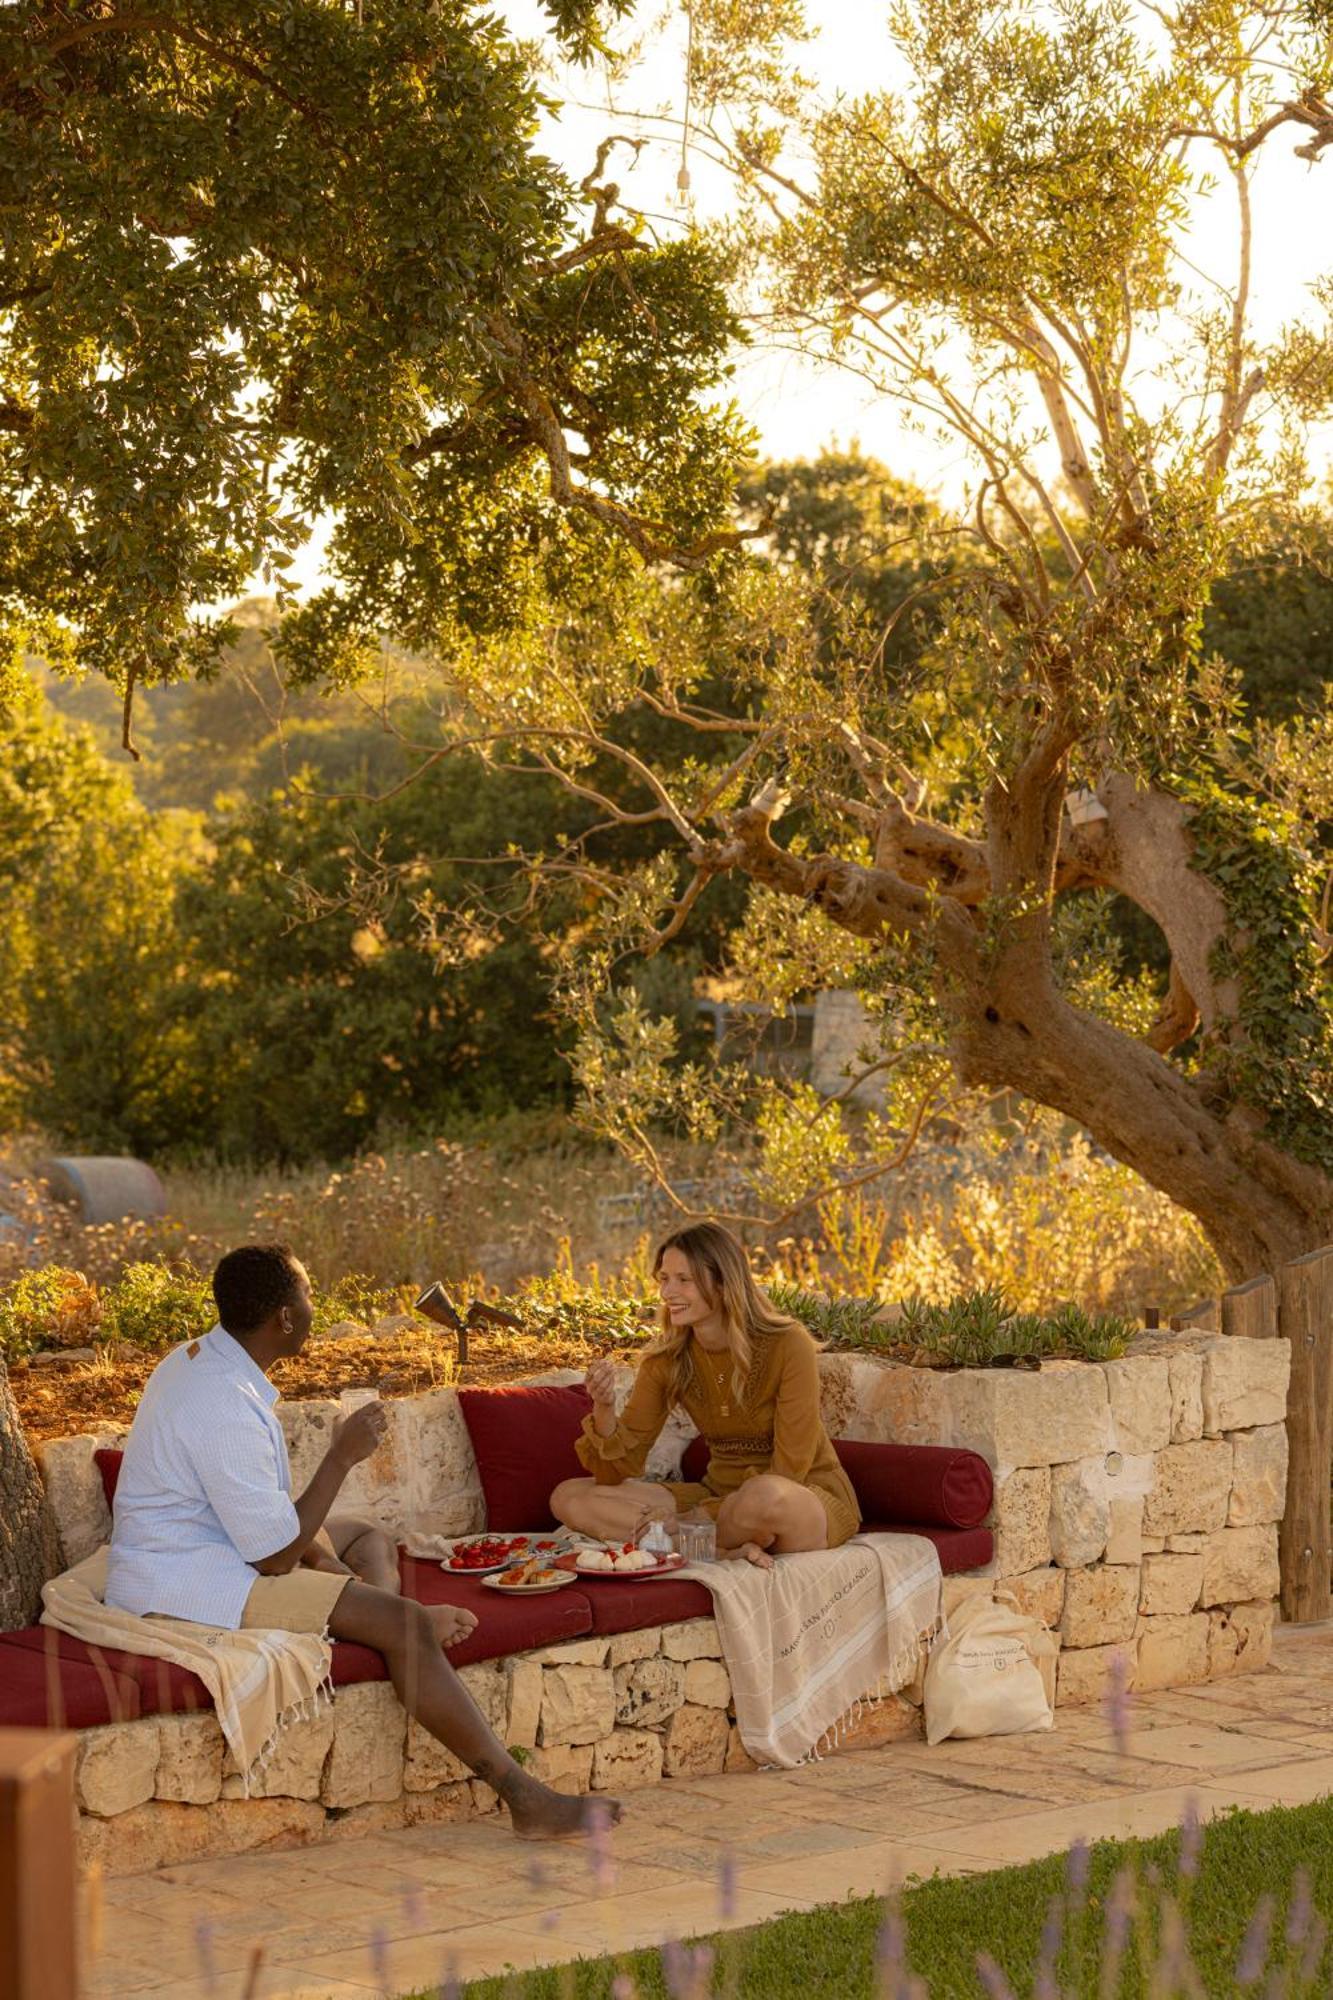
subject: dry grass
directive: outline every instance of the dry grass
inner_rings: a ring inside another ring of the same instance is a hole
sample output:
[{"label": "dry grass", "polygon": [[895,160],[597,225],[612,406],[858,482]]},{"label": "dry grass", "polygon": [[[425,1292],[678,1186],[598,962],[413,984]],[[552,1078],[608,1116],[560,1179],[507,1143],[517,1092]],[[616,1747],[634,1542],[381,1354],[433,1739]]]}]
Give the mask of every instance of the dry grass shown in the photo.
[{"label": "dry grass", "polygon": [[[59,1264],[106,1285],[127,1265],[147,1258],[207,1268],[229,1244],[257,1237],[290,1240],[325,1288],[352,1274],[388,1287],[419,1286],[435,1278],[472,1295],[511,1293],[537,1280],[546,1296],[573,1299],[582,1291],[642,1297],[651,1290],[651,1246],[678,1214],[643,1188],[621,1156],[573,1136],[550,1139],[535,1146],[438,1143],[367,1155],[347,1168],[278,1175],[213,1168],[167,1173],[168,1218],[85,1229],[34,1190],[20,1219],[33,1231],[32,1243],[0,1245],[0,1283],[31,1264]],[[999,1284],[1020,1310],[1043,1310],[1070,1298],[1093,1310],[1134,1311],[1149,1302],[1170,1313],[1220,1288],[1220,1272],[1197,1224],[1135,1176],[1076,1140],[1057,1149],[1026,1144],[919,1149],[903,1172],[811,1213],[805,1231],[753,1242],[760,1269],[805,1286],[858,1297],[946,1299],[974,1286]],[[699,1177],[709,1162],[697,1153],[673,1157],[672,1170]]]}]

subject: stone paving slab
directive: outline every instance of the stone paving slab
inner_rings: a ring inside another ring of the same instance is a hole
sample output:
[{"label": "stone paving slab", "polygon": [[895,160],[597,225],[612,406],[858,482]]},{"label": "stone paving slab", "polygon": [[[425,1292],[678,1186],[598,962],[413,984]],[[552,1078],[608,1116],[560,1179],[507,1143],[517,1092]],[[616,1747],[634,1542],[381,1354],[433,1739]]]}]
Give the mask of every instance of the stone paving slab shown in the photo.
[{"label": "stone paving slab", "polygon": [[[980,1872],[1062,1851],[1077,1837],[1148,1836],[1171,1828],[1191,1805],[1203,1820],[1231,1808],[1303,1803],[1333,1793],[1333,1630],[1280,1631],[1270,1669],[1238,1680],[1132,1698],[1129,1732],[1119,1739],[1098,1710],[1060,1710],[1052,1733],[928,1747],[914,1741],[840,1755],[798,1770],[709,1778],[629,1796],[626,1823],[611,1836],[610,1867],[596,1869],[579,1848],[538,1848],[512,1840],[503,1814],[459,1824],[383,1832],[325,1846],[195,1863],[85,1887],[83,1921],[86,2000],[241,2000],[255,1941],[265,1950],[253,2000],[354,2000],[607,1950],[627,1950],[675,1936],[760,1923],[783,1912],[886,1891],[912,1878]],[[724,1914],[720,1876],[725,1864],[735,1873]],[[199,1958],[203,1924],[215,1978]]]}]

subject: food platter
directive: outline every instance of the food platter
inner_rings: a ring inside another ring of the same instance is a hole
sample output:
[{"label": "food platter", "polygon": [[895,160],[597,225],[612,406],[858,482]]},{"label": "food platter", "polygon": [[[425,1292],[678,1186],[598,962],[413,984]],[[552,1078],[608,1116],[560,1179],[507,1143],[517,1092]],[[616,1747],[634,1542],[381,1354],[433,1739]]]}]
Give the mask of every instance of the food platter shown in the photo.
[{"label": "food platter", "polygon": [[513,1566],[500,1574],[487,1574],[481,1579],[484,1586],[509,1597],[545,1594],[562,1589],[575,1580],[574,1574],[563,1570],[558,1576],[551,1576],[549,1569],[545,1574],[545,1580],[523,1583],[513,1581],[514,1571]]},{"label": "food platter", "polygon": [[574,1549],[553,1559],[552,1567],[567,1571],[583,1582],[643,1582],[657,1580],[673,1575],[685,1567],[685,1559],[676,1552],[658,1559],[651,1566],[619,1570],[607,1568],[584,1568],[579,1565],[578,1556],[586,1551]]},{"label": "food platter", "polygon": [[554,1556],[561,1545],[554,1537],[521,1534],[513,1536],[485,1535],[461,1538],[453,1542],[445,1553],[436,1558],[446,1573],[487,1578],[537,1554]]}]

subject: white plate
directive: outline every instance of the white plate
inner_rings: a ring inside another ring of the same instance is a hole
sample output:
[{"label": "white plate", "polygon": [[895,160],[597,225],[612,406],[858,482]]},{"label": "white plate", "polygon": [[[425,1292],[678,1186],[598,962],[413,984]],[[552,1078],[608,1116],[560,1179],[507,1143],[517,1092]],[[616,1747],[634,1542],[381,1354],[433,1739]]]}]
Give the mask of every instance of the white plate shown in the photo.
[{"label": "white plate", "polygon": [[485,1574],[482,1579],[485,1586],[493,1589],[510,1598],[520,1598],[528,1595],[545,1594],[561,1589],[576,1580],[572,1574],[566,1573],[560,1577],[559,1581],[525,1585],[520,1587],[510,1586],[506,1587],[497,1575]]}]

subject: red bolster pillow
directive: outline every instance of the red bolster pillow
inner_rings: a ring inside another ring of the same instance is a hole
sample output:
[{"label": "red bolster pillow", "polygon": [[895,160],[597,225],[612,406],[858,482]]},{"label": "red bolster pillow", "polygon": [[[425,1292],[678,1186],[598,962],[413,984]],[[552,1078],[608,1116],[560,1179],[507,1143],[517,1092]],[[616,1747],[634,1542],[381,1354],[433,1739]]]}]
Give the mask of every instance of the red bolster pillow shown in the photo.
[{"label": "red bolster pillow", "polygon": [[117,1485],[124,1454],[122,1449],[100,1448],[94,1451],[94,1460],[100,1474],[108,1508],[113,1508]]},{"label": "red bolster pillow", "polygon": [[[977,1453],[959,1448],[905,1445],[837,1439],[833,1446],[854,1487],[864,1521],[965,1529],[984,1524],[992,1504],[993,1482],[989,1464]],[[702,1479],[710,1457],[704,1440],[696,1437],[687,1448],[682,1461],[681,1478],[696,1481]]]},{"label": "red bolster pillow", "polygon": [[488,1530],[502,1532],[548,1529],[556,1525],[549,1506],[551,1491],[565,1479],[588,1476],[574,1450],[592,1401],[583,1385],[521,1385],[459,1389],[458,1400],[476,1456]]}]

